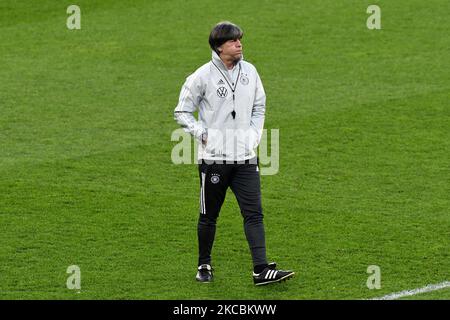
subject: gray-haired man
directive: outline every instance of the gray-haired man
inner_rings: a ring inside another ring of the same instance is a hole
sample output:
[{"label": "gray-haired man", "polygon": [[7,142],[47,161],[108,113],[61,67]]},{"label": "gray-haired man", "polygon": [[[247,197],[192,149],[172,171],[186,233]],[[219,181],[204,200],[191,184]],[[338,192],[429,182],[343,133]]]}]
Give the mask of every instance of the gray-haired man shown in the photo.
[{"label": "gray-haired man", "polygon": [[[275,263],[268,263],[266,256],[265,235],[261,202],[260,179],[258,160],[255,151],[260,141],[264,124],[265,108],[265,92],[256,68],[242,58],[242,29],[230,22],[221,22],[214,27],[210,34],[209,43],[212,50],[212,60],[198,69],[186,79],[180,94],[179,102],[174,112],[175,119],[183,128],[197,139],[200,145],[198,151],[200,186],[200,215],[198,223],[198,234],[199,254],[197,280],[201,282],[210,282],[213,276],[211,264],[211,253],[215,235],[216,221],[229,186],[237,198],[244,221],[244,229],[253,260],[253,280],[257,286],[282,281],[293,276],[295,272],[289,271],[277,270]],[[198,121],[192,114],[198,109]]]}]

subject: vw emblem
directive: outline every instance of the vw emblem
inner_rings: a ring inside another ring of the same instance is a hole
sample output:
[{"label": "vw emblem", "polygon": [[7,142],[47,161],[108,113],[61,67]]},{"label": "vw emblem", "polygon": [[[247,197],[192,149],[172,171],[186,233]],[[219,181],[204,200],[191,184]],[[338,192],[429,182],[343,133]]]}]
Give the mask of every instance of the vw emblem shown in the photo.
[{"label": "vw emblem", "polygon": [[226,97],[228,93],[226,88],[224,87],[219,87],[217,90],[217,95],[222,98],[225,98]]}]

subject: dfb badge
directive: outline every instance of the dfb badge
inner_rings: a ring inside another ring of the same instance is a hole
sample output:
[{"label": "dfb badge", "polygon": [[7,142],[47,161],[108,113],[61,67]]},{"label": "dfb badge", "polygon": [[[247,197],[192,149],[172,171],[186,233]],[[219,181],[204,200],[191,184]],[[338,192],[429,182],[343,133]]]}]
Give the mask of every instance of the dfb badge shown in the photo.
[{"label": "dfb badge", "polygon": [[212,174],[211,178],[211,182],[214,184],[215,184],[219,183],[220,179],[220,175],[218,174]]},{"label": "dfb badge", "polygon": [[244,85],[248,85],[249,84],[249,80],[247,76],[243,74],[242,74],[240,78],[240,82]]}]

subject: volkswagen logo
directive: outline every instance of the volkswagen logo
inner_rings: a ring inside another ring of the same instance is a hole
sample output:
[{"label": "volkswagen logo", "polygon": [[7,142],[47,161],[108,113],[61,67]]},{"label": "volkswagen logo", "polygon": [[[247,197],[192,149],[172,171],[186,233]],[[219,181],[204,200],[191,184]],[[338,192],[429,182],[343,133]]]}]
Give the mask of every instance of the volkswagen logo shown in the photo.
[{"label": "volkswagen logo", "polygon": [[217,95],[221,98],[225,98],[227,96],[228,92],[226,88],[224,87],[219,87],[217,90]]}]

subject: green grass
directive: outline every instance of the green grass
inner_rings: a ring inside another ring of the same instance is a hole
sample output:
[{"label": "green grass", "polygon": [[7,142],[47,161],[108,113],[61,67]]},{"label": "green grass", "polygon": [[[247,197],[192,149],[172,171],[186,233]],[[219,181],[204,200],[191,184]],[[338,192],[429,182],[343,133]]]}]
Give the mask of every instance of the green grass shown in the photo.
[{"label": "green grass", "polygon": [[[450,174],[449,170],[450,132],[450,71],[449,2],[444,0],[358,1],[225,1],[221,6],[207,1],[80,1],[82,30],[66,29],[67,4],[56,1],[31,2],[6,0],[0,3],[0,175],[0,299],[364,299],[450,280]],[[198,173],[195,165],[172,165],[170,133],[178,127],[171,116],[185,77],[211,58],[207,40],[210,28],[219,20],[232,20],[243,27],[245,58],[257,66],[267,93],[266,129],[280,129],[280,169],[278,175],[261,177],[268,255],[282,267],[295,269],[298,277],[279,285],[255,289],[251,279],[251,262],[238,207],[231,191],[220,215],[214,250],[215,282],[205,286],[194,282],[197,257],[196,228],[198,213]],[[376,3],[382,9],[382,30],[366,29],[367,6]],[[81,292],[66,289],[66,268],[78,264],[82,273]],[[366,286],[368,265],[379,265],[382,273],[382,289],[369,291]],[[418,296],[431,299],[450,299],[448,289]]]}]

